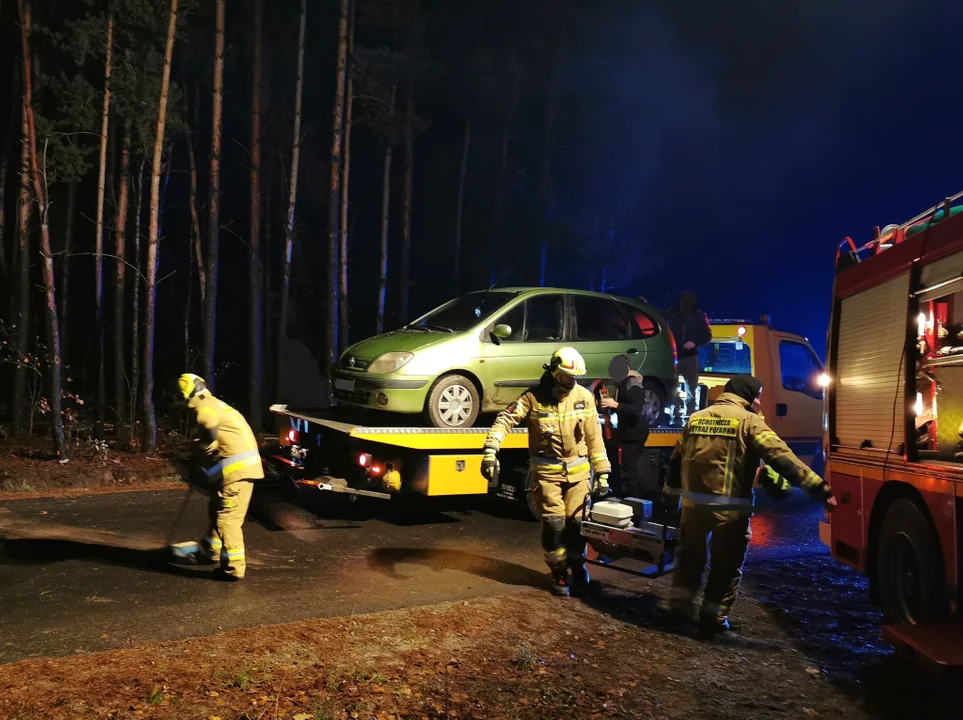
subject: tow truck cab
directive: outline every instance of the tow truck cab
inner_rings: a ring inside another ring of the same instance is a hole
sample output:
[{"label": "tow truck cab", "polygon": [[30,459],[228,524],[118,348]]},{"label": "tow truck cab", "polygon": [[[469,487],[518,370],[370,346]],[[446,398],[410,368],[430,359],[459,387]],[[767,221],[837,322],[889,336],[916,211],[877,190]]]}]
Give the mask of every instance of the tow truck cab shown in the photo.
[{"label": "tow truck cab", "polygon": [[817,473],[822,473],[824,464],[823,433],[823,390],[825,379],[822,364],[806,337],[774,328],[766,315],[759,322],[724,319],[710,321],[713,339],[699,350],[700,384],[707,389],[707,404],[715,401],[722,392],[725,384],[733,375],[752,374],[763,382],[762,414],[774,431],[789,444],[790,448]]}]

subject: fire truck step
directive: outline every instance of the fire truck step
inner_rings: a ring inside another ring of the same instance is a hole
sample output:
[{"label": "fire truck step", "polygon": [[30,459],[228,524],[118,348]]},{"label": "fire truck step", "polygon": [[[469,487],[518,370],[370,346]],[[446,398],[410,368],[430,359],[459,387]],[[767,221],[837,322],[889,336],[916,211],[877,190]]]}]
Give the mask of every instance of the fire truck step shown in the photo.
[{"label": "fire truck step", "polygon": [[882,638],[896,647],[907,650],[923,663],[940,669],[963,668],[963,625],[949,624],[917,625],[913,626],[889,625],[883,627]]}]

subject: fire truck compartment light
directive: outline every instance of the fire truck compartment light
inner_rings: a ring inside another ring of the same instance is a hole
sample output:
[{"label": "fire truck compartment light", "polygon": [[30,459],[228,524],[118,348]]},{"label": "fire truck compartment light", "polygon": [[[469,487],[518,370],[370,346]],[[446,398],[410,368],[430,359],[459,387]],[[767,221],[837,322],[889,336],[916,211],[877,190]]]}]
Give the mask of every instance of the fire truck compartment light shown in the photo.
[{"label": "fire truck compartment light", "polygon": [[742,326],[740,326],[737,330],[737,335],[741,338],[745,336],[747,331],[746,327]]},{"label": "fire truck compartment light", "polygon": [[289,429],[286,436],[286,440],[293,443],[297,438],[297,432],[293,429]]},{"label": "fire truck compartment light", "polygon": [[918,337],[924,336],[926,331],[926,315],[921,312],[918,316],[917,320],[918,324]]},{"label": "fire truck compartment light", "polygon": [[825,388],[829,386],[831,382],[831,378],[828,373],[823,372],[818,377],[818,382],[819,386]]},{"label": "fire truck compartment light", "polygon": [[917,417],[923,415],[923,398],[922,393],[917,393],[916,398],[914,409]]}]

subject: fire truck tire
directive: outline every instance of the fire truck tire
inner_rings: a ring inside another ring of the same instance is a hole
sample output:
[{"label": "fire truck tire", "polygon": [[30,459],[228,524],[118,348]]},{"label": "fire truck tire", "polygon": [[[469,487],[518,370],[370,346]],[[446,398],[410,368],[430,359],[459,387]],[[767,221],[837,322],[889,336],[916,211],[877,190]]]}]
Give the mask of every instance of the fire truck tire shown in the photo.
[{"label": "fire truck tire", "polygon": [[458,374],[444,375],[436,381],[429,392],[426,403],[426,415],[431,425],[437,428],[471,428],[479,415],[480,401],[478,389],[470,379]]},{"label": "fire truck tire", "polygon": [[946,606],[945,581],[939,542],[923,510],[917,502],[907,498],[899,498],[889,508],[884,517],[880,531],[876,556],[876,571],[882,609],[887,623],[908,625],[940,619],[944,614]]}]

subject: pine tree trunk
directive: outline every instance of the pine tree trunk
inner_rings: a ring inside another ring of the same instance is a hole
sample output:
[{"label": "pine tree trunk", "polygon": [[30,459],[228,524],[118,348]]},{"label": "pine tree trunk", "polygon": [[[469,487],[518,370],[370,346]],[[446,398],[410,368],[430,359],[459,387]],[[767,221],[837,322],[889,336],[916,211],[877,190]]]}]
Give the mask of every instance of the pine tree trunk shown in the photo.
[{"label": "pine tree trunk", "polygon": [[560,85],[563,48],[560,37],[556,41],[558,45],[551,71],[543,117],[543,140],[544,144],[536,197],[537,211],[539,215],[536,229],[540,242],[539,284],[543,287],[547,284],[548,227],[553,211],[553,198],[551,168],[552,155],[557,136],[558,90]]},{"label": "pine tree trunk", "polygon": [[126,411],[126,385],[124,372],[125,364],[124,350],[126,291],[126,238],[129,197],[131,128],[131,121],[125,121],[120,162],[120,179],[114,228],[115,238],[115,276],[113,332],[113,382],[116,430],[119,440],[124,441],[128,436],[125,428],[127,420]]},{"label": "pine tree trunk", "polygon": [[470,117],[465,124],[457,194],[454,263],[455,289],[455,296],[459,295],[461,291],[461,260],[464,195],[471,139],[472,123]]},{"label": "pine tree trunk", "polygon": [[298,181],[301,138],[301,121],[304,66],[304,56],[307,0],[301,0],[301,9],[298,40],[298,52],[292,149],[292,160],[289,181],[287,211],[285,227],[284,252],[282,259],[280,308],[279,313],[277,353],[275,395],[279,395],[281,387],[281,376],[283,372],[283,350],[287,337],[291,279],[291,267],[293,251],[295,209]]},{"label": "pine tree trunk", "polygon": [[331,373],[338,356],[339,321],[338,302],[338,260],[339,238],[338,228],[342,146],[343,140],[349,0],[339,0],[338,48],[332,130],[331,165],[328,205],[328,251],[327,274],[328,288],[327,323],[325,375],[330,382]]},{"label": "pine tree trunk", "polygon": [[69,292],[70,286],[70,269],[73,263],[73,240],[76,216],[77,195],[79,188],[79,183],[75,181],[68,184],[68,194],[66,212],[65,239],[63,259],[61,263],[60,300],[60,325],[62,329],[62,345],[61,349],[62,359],[66,361],[68,354],[68,349],[70,334],[68,307],[70,296]]},{"label": "pine tree trunk", "polygon": [[[175,36],[178,0],[171,0],[168,31],[157,118],[151,177],[150,214],[148,244],[146,309],[144,356],[144,385],[143,394],[145,437],[145,450],[152,453],[156,448],[156,425],[153,396],[153,377],[156,287],[158,266],[160,176],[164,141],[172,56]],[[219,27],[223,28],[223,0],[218,0]],[[221,57],[223,57],[223,34],[221,34]]]},{"label": "pine tree trunk", "polygon": [[[265,195],[264,228],[264,243],[262,249],[264,312],[262,351],[265,347],[265,343],[270,343],[275,336],[274,332],[272,262],[274,248],[272,242],[271,187],[273,164],[269,162],[267,178],[265,184],[267,191]],[[263,394],[270,398],[274,398],[274,357],[268,352],[263,355],[264,368],[263,373],[264,381]]]},{"label": "pine tree trunk", "polygon": [[263,0],[255,0],[254,15],[254,52],[252,74],[250,201],[250,228],[249,261],[251,291],[249,311],[249,413],[248,418],[254,432],[262,432],[262,352],[263,274],[261,265],[260,222],[261,139],[262,47]]},{"label": "pine tree trunk", "polygon": [[16,111],[18,106],[17,97],[19,92],[18,69],[14,63],[14,70],[10,108],[9,126],[0,155],[0,282],[6,287],[13,287],[12,271],[15,260],[14,244],[11,242],[11,250],[8,256],[5,219],[7,214],[1,210],[6,208],[5,201],[6,182],[8,175],[10,154],[16,130]]},{"label": "pine tree trunk", "polygon": [[28,123],[28,132],[30,147],[30,167],[41,232],[41,245],[47,316],[50,372],[50,413],[54,450],[57,457],[65,457],[66,453],[62,411],[62,389],[59,320],[57,312],[55,293],[55,280],[47,212],[48,203],[42,183],[37,151],[35,119],[32,104],[32,85],[30,59],[30,44],[31,22],[29,0],[17,0],[20,14],[24,64],[24,90],[23,101]]},{"label": "pine tree trunk", "polygon": [[213,96],[211,162],[210,169],[210,186],[207,264],[207,287],[205,299],[204,328],[204,378],[209,388],[214,389],[216,380],[215,373],[215,344],[218,268],[220,173],[222,134],[224,52],[225,0],[215,0],[216,14]]},{"label": "pine tree trunk", "polygon": [[132,435],[136,424],[137,406],[140,384],[140,354],[141,350],[140,335],[141,320],[140,311],[140,298],[142,271],[142,226],[143,184],[147,159],[142,157],[137,178],[134,243],[134,263],[135,271],[132,295],[131,310],[132,314],[131,329],[131,362],[130,389],[131,409],[130,424]]},{"label": "pine tree trunk", "polygon": [[26,108],[21,101],[21,146],[20,191],[18,209],[18,277],[16,302],[11,302],[17,309],[15,314],[17,362],[14,369],[13,406],[13,433],[18,436],[22,434],[26,395],[26,367],[22,361],[27,357],[29,346],[30,308],[30,220],[32,209],[30,193],[30,173],[28,124]]},{"label": "pine tree trunk", "polygon": [[415,110],[413,85],[409,83],[406,89],[406,115],[404,131],[405,160],[403,194],[403,213],[401,263],[399,287],[400,296],[398,314],[398,326],[404,326],[408,321],[408,306],[410,286],[411,228],[412,220],[414,153],[414,114]]},{"label": "pine tree trunk", "polygon": [[[385,148],[384,161],[381,218],[381,234],[380,238],[378,298],[376,316],[376,334],[381,334],[384,330],[386,294],[388,271],[388,250],[390,209],[391,171],[393,152],[393,147],[390,140]],[[389,102],[389,126],[393,124],[396,104],[396,86],[392,85]]]},{"label": "pine tree trunk", "polygon": [[97,395],[98,405],[95,435],[98,439],[103,439],[107,405],[106,390],[104,343],[103,290],[103,245],[107,158],[110,101],[110,89],[113,29],[113,16],[108,16],[107,23],[104,74],[104,92],[101,129],[96,219],[95,262],[95,322],[98,352],[98,388]]},{"label": "pine tree trunk", "polygon": [[186,135],[188,144],[188,151],[190,170],[189,208],[191,217],[192,242],[194,255],[194,262],[198,273],[199,295],[202,310],[205,306],[206,284],[206,274],[204,266],[201,242],[201,234],[199,216],[197,208],[197,175],[196,158],[192,138],[192,131],[188,131]]},{"label": "pine tree trunk", "polygon": [[[340,212],[340,231],[338,301],[339,313],[339,346],[342,350],[348,346],[349,331],[348,306],[349,233],[348,222],[351,136],[353,107],[353,80],[350,72],[347,72],[346,86],[344,130],[344,144],[341,185]],[[354,28],[354,4],[352,0],[349,15],[349,26],[347,46],[348,58],[353,52]]]}]

